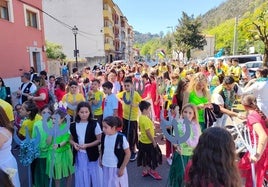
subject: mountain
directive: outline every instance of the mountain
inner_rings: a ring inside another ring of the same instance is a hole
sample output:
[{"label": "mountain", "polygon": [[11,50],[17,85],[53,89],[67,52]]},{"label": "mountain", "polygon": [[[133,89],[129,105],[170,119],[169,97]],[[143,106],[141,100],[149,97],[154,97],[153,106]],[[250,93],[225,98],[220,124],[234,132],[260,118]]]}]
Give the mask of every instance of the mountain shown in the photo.
[{"label": "mountain", "polygon": [[149,33],[144,34],[137,31],[134,31],[134,43],[144,44],[145,43],[150,40],[155,39],[153,38],[158,38],[161,37],[157,34],[153,34]]},{"label": "mountain", "polygon": [[227,0],[221,4],[217,7],[210,10],[208,12],[201,16],[202,21],[203,29],[210,29],[219,25],[229,19],[242,16],[243,15],[247,12],[254,12],[255,8],[256,8],[260,5],[266,1],[267,0]]}]

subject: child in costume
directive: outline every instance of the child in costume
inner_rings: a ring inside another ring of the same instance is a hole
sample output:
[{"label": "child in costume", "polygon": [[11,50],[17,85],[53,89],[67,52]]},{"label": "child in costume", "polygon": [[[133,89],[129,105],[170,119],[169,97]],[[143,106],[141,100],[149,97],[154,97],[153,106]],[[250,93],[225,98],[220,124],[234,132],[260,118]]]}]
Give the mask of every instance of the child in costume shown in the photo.
[{"label": "child in costume", "polygon": [[101,146],[101,152],[100,163],[103,168],[103,187],[128,187],[128,177],[127,170],[126,166],[129,161],[130,157],[130,152],[129,145],[125,136],[117,131],[118,126],[122,126],[122,122],[120,118],[112,116],[107,116],[103,121],[103,130],[104,134],[102,135]]},{"label": "child in costume", "polygon": [[124,81],[124,88],[125,90],[117,94],[117,97],[119,100],[123,105],[123,127],[122,131],[126,136],[129,142],[131,154],[130,161],[135,161],[137,157],[135,146],[137,145],[138,141],[138,121],[137,123],[138,115],[139,111],[138,106],[142,99],[138,92],[134,91],[132,79],[128,76]]},{"label": "child in costume", "polygon": [[[172,158],[171,154],[173,153],[173,146],[169,140],[167,138],[166,141],[166,156],[168,164],[171,165],[172,163]],[[179,118],[179,106],[175,104],[171,104],[170,107],[170,111],[173,118],[175,118],[177,115]],[[172,134],[173,132],[173,128],[169,126],[170,127],[166,127],[169,134]],[[169,120],[171,120],[170,118]]]},{"label": "child in costume", "polygon": [[71,137],[70,143],[73,147],[73,151],[75,170],[75,186],[77,187],[86,186],[90,186],[97,187],[101,186],[101,173],[100,168],[98,163],[98,159],[99,155],[98,146],[101,140],[101,134],[102,132],[100,126],[97,121],[92,119],[92,114],[90,106],[88,102],[82,102],[78,104],[76,114],[76,122],[72,123],[70,127]]},{"label": "child in costume", "polygon": [[[34,176],[34,186],[37,187],[45,187],[49,186],[49,178],[47,174],[46,173],[46,161],[47,159],[49,146],[46,142],[48,135],[45,131],[43,127],[43,123],[42,120],[41,120],[34,122],[34,127],[33,129],[32,136],[34,139],[37,135],[37,128],[40,134],[40,138],[39,147],[40,153],[39,157],[35,160],[33,178]],[[49,116],[53,114],[54,110],[54,108],[53,107],[49,105],[45,105],[41,110],[41,114],[42,116],[46,114],[50,115]],[[48,123],[51,128],[52,122],[53,121],[49,120]]]},{"label": "child in costume", "polygon": [[[52,177],[55,181],[55,187],[59,187],[63,178],[67,178],[66,183],[66,187],[71,187],[72,183],[72,175],[74,172],[74,168],[72,164],[73,162],[73,153],[72,155],[71,147],[69,141],[70,139],[70,135],[68,131],[66,133],[57,137],[53,137],[49,135],[46,142],[49,146],[49,151],[47,159],[46,168],[46,174],[50,177]],[[67,114],[62,108],[56,110],[52,116],[52,126],[57,125],[59,125],[60,130],[64,130],[66,128],[67,124],[65,118]],[[57,124],[57,115],[61,116],[60,117],[59,124]],[[54,142],[54,138],[56,138],[55,143]]]},{"label": "child in costume", "polygon": [[267,146],[268,140],[268,123],[267,118],[263,112],[258,108],[257,103],[255,96],[251,95],[247,95],[242,98],[241,103],[245,108],[248,114],[247,117],[246,126],[248,127],[252,143],[254,142],[253,133],[255,130],[256,136],[257,149],[255,155],[250,155],[248,151],[241,159],[239,162],[239,167],[242,172],[243,177],[245,177],[246,181],[245,187],[249,187],[253,186],[253,182],[251,168],[251,163],[254,163],[256,177],[257,187],[262,187],[263,182],[268,168],[268,144]]},{"label": "child in costume", "polygon": [[184,186],[184,182],[183,178],[185,169],[185,167],[193,154],[193,150],[197,144],[198,142],[199,136],[201,135],[201,131],[200,126],[198,123],[198,115],[197,110],[195,106],[191,104],[186,104],[182,109],[182,115],[181,113],[182,118],[180,121],[179,119],[178,128],[179,132],[173,132],[175,133],[179,133],[180,137],[184,134],[185,130],[185,125],[183,122],[183,118],[187,118],[191,123],[190,127],[191,131],[189,139],[185,142],[179,145],[173,145],[176,147],[176,151],[174,153],[171,167],[170,168],[169,175],[168,186],[175,187],[180,187]]},{"label": "child in costume", "polygon": [[151,105],[149,102],[145,101],[141,101],[139,105],[140,110],[142,114],[139,118],[140,134],[141,132],[139,139],[139,149],[137,161],[137,166],[143,166],[143,170],[142,175],[144,177],[150,175],[155,179],[157,180],[161,180],[162,178],[156,170],[155,172],[155,170],[159,164],[162,164],[162,154],[158,152],[159,149],[154,137],[155,135],[154,129],[154,125],[151,119],[150,120]]}]

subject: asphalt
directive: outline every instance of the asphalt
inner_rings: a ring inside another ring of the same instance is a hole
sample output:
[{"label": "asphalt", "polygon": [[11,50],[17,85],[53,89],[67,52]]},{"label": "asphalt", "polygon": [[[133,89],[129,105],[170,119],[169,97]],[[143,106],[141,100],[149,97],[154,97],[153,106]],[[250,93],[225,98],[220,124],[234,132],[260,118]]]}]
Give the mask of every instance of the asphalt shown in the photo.
[{"label": "asphalt", "polygon": [[[163,155],[163,163],[156,169],[162,177],[162,180],[156,180],[151,177],[152,176],[143,177],[141,176],[142,172],[142,167],[137,167],[137,163],[136,161],[128,163],[127,168],[129,180],[129,187],[166,187],[167,185],[168,179],[168,175],[170,166],[167,164],[165,154],[165,142],[162,138],[163,136],[159,127],[159,125],[156,125],[156,138]],[[18,161],[17,157],[19,151],[17,150],[13,150],[13,152],[17,160],[19,168],[20,179],[21,183],[21,187],[28,187],[28,182],[27,167],[23,167]],[[242,105],[236,105],[234,109],[240,112],[244,112],[243,107],[240,106]],[[235,118],[235,122],[240,123],[241,121]],[[228,118],[227,123],[228,124],[232,123],[230,119],[229,120]]]}]

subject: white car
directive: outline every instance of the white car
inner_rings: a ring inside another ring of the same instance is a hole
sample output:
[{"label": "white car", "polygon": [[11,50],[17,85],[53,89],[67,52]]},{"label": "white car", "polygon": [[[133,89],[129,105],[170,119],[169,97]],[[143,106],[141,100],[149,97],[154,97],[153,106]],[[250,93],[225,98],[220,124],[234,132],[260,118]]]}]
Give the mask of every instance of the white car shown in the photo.
[{"label": "white car", "polygon": [[255,74],[256,70],[263,66],[263,61],[251,61],[247,62],[243,64],[240,65],[245,65],[249,71],[250,75],[253,77],[255,77]]}]

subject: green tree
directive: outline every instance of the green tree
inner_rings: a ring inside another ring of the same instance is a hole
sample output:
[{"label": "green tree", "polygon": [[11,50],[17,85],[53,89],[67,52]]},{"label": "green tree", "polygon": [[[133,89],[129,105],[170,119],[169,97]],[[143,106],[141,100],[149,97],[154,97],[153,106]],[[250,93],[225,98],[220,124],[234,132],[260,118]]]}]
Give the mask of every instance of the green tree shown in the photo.
[{"label": "green tree", "polygon": [[268,12],[267,8],[268,6],[268,2],[264,2],[259,8],[255,10],[253,15],[249,15],[248,18],[249,21],[247,25],[246,24],[246,29],[247,29],[250,35],[248,35],[256,41],[260,41],[263,42],[264,46],[264,56],[263,60],[264,66],[268,66],[268,29]]},{"label": "green tree", "polygon": [[200,18],[194,18],[194,16],[189,16],[184,12],[182,12],[182,18],[178,20],[179,22],[178,26],[176,28],[176,32],[174,33],[175,41],[177,47],[177,51],[182,53],[184,54],[191,49],[197,48],[199,49],[203,49],[203,48],[206,44],[206,40],[204,36],[205,35],[202,35],[200,30],[201,28],[201,22]]},{"label": "green tree", "polygon": [[59,59],[63,60],[67,57],[66,56],[63,52],[62,50],[63,50],[62,46],[58,44],[47,41],[46,42],[46,53],[48,58],[53,59]]}]

